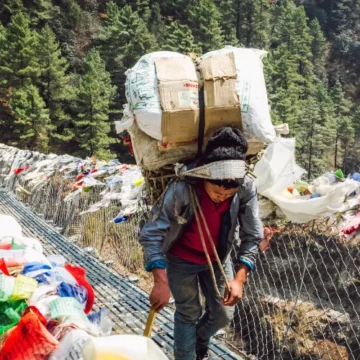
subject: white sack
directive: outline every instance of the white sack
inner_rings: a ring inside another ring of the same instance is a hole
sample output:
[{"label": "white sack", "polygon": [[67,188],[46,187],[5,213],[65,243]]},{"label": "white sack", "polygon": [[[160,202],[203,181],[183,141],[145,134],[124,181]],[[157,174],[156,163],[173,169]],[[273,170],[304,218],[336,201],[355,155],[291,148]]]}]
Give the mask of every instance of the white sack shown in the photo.
[{"label": "white sack", "polygon": [[269,143],[273,142],[276,136],[274,128],[271,122],[270,112],[263,70],[262,58],[266,56],[266,51],[255,49],[238,48],[230,46],[226,46],[225,48],[207,53],[199,59],[202,60],[214,55],[223,55],[232,52],[235,58],[235,63],[237,74],[236,84],[241,106],[243,127],[244,133],[248,140]]},{"label": "white sack", "polygon": [[128,70],[126,73],[125,94],[131,110],[134,114],[140,129],[153,138],[158,140],[162,140],[161,126],[162,122],[162,112],[160,104],[160,99],[158,91],[158,82],[154,60],[161,58],[169,58],[180,57],[189,58],[186,56],[175,52],[165,51],[161,51],[148,54],[140,58],[133,68]]},{"label": "white sack", "polygon": [[270,198],[281,192],[300,178],[306,171],[297,165],[295,161],[295,138],[286,139],[288,138],[276,138],[276,141],[267,147],[262,158],[256,165],[254,171],[256,178],[255,182],[259,193],[264,196]]}]

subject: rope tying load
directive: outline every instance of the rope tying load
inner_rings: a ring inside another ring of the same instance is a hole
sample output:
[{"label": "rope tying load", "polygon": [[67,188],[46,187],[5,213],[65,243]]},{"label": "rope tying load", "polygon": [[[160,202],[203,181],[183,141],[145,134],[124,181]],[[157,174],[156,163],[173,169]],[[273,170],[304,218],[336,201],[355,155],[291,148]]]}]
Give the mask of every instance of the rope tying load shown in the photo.
[{"label": "rope tying load", "polygon": [[201,208],[197,194],[193,187],[190,187],[190,192],[191,200],[197,224],[199,231],[201,241],[204,251],[209,267],[214,287],[219,298],[223,297],[218,288],[215,275],[214,269],[207,249],[203,232],[201,226],[201,222],[199,216],[200,215],[204,225],[206,233],[209,239],[212,248],[223,279],[224,279],[226,288],[229,294],[231,293],[231,289],[228,283],[224,269],[221,262],[215,245],[207,224],[205,217]]}]

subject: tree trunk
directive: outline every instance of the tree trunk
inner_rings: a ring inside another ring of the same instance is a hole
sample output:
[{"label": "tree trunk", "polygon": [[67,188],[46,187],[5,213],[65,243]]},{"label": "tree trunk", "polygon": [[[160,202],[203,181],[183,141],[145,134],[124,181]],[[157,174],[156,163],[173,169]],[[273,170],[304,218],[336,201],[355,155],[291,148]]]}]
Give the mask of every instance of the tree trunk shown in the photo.
[{"label": "tree trunk", "polygon": [[253,4],[250,2],[248,2],[248,10],[247,14],[248,26],[247,33],[246,46],[249,47],[251,46],[251,42],[253,37]]},{"label": "tree trunk", "polygon": [[239,3],[237,3],[236,12],[236,35],[238,40],[241,41],[241,25],[240,14]]},{"label": "tree trunk", "polygon": [[339,135],[337,131],[335,141],[335,147],[334,162],[334,166],[335,170],[337,168],[338,154],[338,147]]},{"label": "tree trunk", "polygon": [[346,141],[344,145],[344,154],[342,163],[343,165],[342,167],[344,168],[342,169],[345,175],[346,171],[346,161],[348,154],[348,141]]},{"label": "tree trunk", "polygon": [[309,148],[308,168],[308,180],[310,180],[312,173],[312,160],[313,144],[313,140],[314,124],[314,120],[312,120],[311,125],[311,129],[309,141],[310,141]]}]

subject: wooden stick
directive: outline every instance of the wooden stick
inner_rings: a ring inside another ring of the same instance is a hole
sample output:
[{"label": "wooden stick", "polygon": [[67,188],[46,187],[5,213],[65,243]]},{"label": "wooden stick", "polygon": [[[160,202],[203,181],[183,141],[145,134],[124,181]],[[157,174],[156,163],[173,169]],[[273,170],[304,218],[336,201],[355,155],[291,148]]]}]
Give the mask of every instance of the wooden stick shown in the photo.
[{"label": "wooden stick", "polygon": [[155,310],[151,308],[147,319],[145,330],[143,336],[151,338],[151,334],[152,330],[155,320],[156,316],[156,312]]}]

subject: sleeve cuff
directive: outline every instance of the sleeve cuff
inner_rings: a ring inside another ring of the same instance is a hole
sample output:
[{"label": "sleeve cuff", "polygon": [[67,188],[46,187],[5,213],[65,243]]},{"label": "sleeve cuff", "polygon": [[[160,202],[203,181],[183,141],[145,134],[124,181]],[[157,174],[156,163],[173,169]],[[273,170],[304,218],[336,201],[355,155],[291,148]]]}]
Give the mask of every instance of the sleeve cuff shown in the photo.
[{"label": "sleeve cuff", "polygon": [[150,272],[154,269],[158,268],[159,269],[166,269],[166,261],[163,259],[159,259],[150,262],[145,266],[145,270],[148,272]]},{"label": "sleeve cuff", "polygon": [[240,257],[240,262],[248,266],[250,270],[250,271],[254,271],[255,267],[253,262],[248,259],[244,257]]}]

